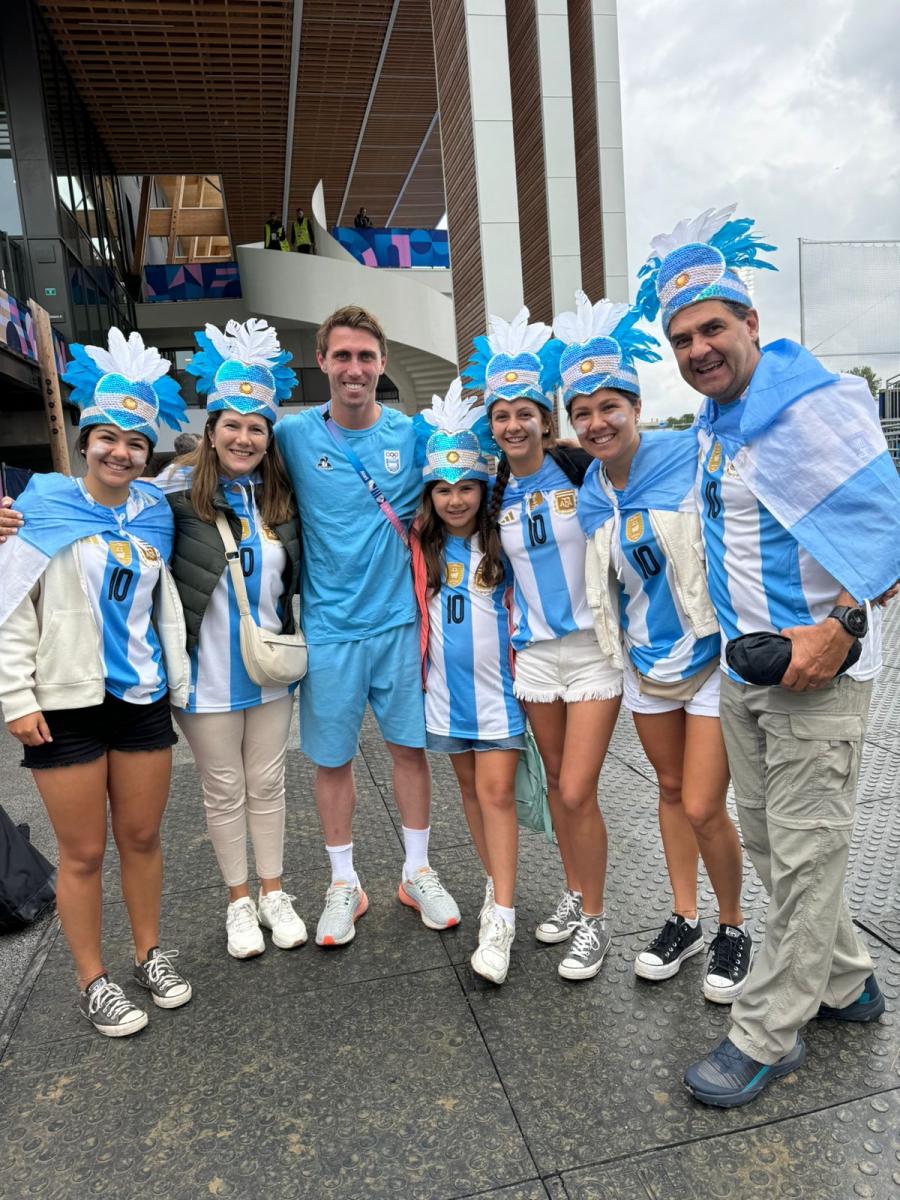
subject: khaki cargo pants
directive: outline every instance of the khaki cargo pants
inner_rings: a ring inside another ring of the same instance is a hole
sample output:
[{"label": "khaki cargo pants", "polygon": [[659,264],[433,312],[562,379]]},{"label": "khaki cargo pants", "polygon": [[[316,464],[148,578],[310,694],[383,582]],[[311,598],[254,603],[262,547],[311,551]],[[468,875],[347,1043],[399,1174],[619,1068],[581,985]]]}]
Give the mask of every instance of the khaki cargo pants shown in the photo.
[{"label": "khaki cargo pants", "polygon": [[856,935],[843,893],[854,816],[859,763],[872,685],[841,676],[822,689],[797,693],[782,688],[738,684],[723,675],[720,712],[744,845],[769,895],[765,940],[756,955],[744,992],[733,1005],[730,1038],[745,1054],[771,1065],[793,1048],[798,1031],[814,1016],[821,1003],[841,1008],[856,999],[872,969],[872,961]]}]

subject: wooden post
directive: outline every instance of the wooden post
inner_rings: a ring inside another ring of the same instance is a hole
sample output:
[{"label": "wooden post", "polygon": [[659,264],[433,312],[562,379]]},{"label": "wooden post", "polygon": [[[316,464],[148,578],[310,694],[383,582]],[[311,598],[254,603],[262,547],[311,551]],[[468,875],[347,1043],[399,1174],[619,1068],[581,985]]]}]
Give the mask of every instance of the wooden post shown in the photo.
[{"label": "wooden post", "polygon": [[131,268],[134,275],[142,275],[143,270],[150,213],[150,207],[152,176],[144,176],[142,179],[138,221],[133,252]]},{"label": "wooden post", "polygon": [[48,429],[53,470],[71,476],[71,471],[65,427],[65,422],[55,358],[51,324],[47,311],[31,298],[28,303],[33,323],[38,363]]},{"label": "wooden post", "polygon": [[175,250],[180,212],[183,204],[185,176],[181,175],[177,177],[177,183],[170,213],[170,224],[167,253],[167,263],[172,264],[176,261]]}]

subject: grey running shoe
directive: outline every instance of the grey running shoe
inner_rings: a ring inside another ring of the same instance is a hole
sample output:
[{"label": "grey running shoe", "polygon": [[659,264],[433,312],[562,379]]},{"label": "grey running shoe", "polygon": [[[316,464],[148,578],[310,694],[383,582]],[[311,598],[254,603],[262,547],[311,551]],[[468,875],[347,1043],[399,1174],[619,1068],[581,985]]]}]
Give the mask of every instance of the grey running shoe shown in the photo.
[{"label": "grey running shoe", "polygon": [[508,972],[511,948],[515,934],[515,929],[500,917],[494,916],[481,931],[478,947],[471,957],[470,962],[473,970],[479,975],[498,985],[504,982]]},{"label": "grey running shoe", "polygon": [[337,946],[349,943],[355,936],[355,921],[367,911],[368,900],[358,881],[352,885],[343,881],[334,881],[326,891],[325,905],[317,926],[316,943],[321,946]]},{"label": "grey running shoe", "polygon": [[606,926],[606,916],[591,917],[582,915],[581,919],[575,929],[572,944],[558,968],[559,975],[567,979],[580,980],[594,977],[599,971],[611,943],[611,938]]},{"label": "grey running shoe", "polygon": [[479,913],[479,940],[480,940],[491,921],[495,900],[493,882],[491,878],[488,878],[485,885],[485,889],[484,900]]},{"label": "grey running shoe", "polygon": [[190,983],[173,967],[172,960],[178,956],[178,951],[162,951],[156,946],[150,950],[147,958],[143,963],[134,965],[134,978],[143,987],[148,989],[156,1006],[167,1009],[177,1008],[189,1002],[192,997],[192,989]]},{"label": "grey running shoe", "polygon": [[565,889],[554,914],[539,924],[535,931],[535,936],[539,941],[552,944],[567,940],[572,934],[581,918],[582,898],[580,893]]},{"label": "grey running shoe", "polygon": [[135,1033],[146,1026],[148,1022],[147,1013],[128,1000],[119,986],[110,982],[107,975],[103,974],[89,984],[79,997],[79,1009],[82,1015],[92,1023],[99,1033],[109,1037],[123,1037]]},{"label": "grey running shoe", "polygon": [[417,870],[412,878],[402,880],[398,892],[398,898],[402,903],[419,911],[422,922],[429,928],[435,930],[443,930],[459,924],[461,919],[460,912],[456,903],[439,879],[437,874],[432,867],[422,867]]}]

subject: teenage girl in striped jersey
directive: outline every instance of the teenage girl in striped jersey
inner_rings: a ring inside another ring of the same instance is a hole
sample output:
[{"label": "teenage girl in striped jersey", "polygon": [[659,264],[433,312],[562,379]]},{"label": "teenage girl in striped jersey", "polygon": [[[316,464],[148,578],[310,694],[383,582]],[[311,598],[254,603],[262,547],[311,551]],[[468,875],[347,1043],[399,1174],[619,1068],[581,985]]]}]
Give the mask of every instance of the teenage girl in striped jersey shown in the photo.
[{"label": "teenage girl in striped jersey", "polygon": [[553,456],[552,402],[547,393],[556,370],[548,326],[527,324],[527,309],[509,325],[492,317],[490,336],[478,340],[465,378],[483,388],[493,436],[503,453],[489,509],[514,572],[513,645],[516,652],[515,693],[523,702],[547,772],[550,806],[567,884],[556,909],[536,930],[538,940],[554,943],[573,939],[557,970],[566,979],[587,979],[598,974],[611,940],[603,908],[608,838],[597,800],[598,778],[621,702],[622,674],[599,649],[585,592],[584,537],[577,519],[578,485]]},{"label": "teenage girl in striped jersey", "polygon": [[480,915],[479,942],[470,962],[476,973],[499,985],[506,979],[515,928],[514,896],[518,838],[514,784],[520,749],[524,747],[525,714],[513,693],[508,606],[511,574],[495,529],[488,517],[487,488],[488,468],[473,426],[484,410],[461,400],[461,382],[456,379],[444,401],[434,396],[432,408],[414,417],[426,482],[414,545],[427,581],[427,670],[425,712],[428,750],[449,753],[459,784],[471,836],[487,876],[484,902]]},{"label": "teenage girl in striped jersey", "polygon": [[624,700],[659,783],[659,822],[673,895],[673,911],[654,941],[635,958],[635,974],[650,981],[671,978],[685,959],[705,949],[697,907],[698,847],[718,900],[720,925],[710,948],[703,989],[708,1000],[728,1004],[740,994],[751,963],[751,941],[743,925],[740,901],[742,866],[739,838],[725,807],[728,767],[719,719],[719,628],[708,596],[693,489],[697,466],[697,442],[692,430],[639,433],[640,393],[633,358],[659,358],[648,346],[656,340],[635,327],[636,311],[604,300],[592,306],[583,292],[576,294],[577,311],[557,316],[553,331],[566,344],[560,362],[563,399],[582,447],[597,460],[588,471],[580,496],[579,518],[589,539],[586,566],[588,592],[600,646],[624,661]]},{"label": "teenage girl in striped jersey", "polygon": [[[307,941],[306,927],[282,887],[285,804],[284,772],[294,687],[261,687],[251,680],[242,661],[239,637],[240,612],[215,517],[225,516],[239,551],[251,613],[259,627],[275,632],[293,632],[292,602],[298,586],[300,553],[299,521],[283,463],[272,435],[278,404],[290,394],[297,377],[286,365],[290,359],[265,321],[252,319],[243,325],[230,321],[224,334],[211,324],[195,336],[200,347],[188,367],[207,397],[208,422],[197,449],[155,482],[168,493],[175,520],[173,571],[185,609],[191,676],[187,704],[174,715],[190,745],[200,774],[208,831],[229,896],[226,918],[227,952],[236,958],[256,957],[266,949],[260,925],[271,930],[274,945],[288,950]],[[248,828],[260,887],[256,900],[250,896],[247,851]]]}]

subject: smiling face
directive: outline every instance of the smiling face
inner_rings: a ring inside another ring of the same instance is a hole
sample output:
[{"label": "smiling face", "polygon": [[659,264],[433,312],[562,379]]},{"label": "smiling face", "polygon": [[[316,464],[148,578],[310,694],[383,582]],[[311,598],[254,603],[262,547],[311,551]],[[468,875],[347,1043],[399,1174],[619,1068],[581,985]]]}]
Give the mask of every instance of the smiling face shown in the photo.
[{"label": "smiling face", "polygon": [[447,528],[448,533],[461,538],[469,537],[476,531],[478,514],[485,486],[477,480],[471,479],[452,484],[442,481],[435,483],[431,491],[431,500],[437,515]]},{"label": "smiling face", "polygon": [[746,390],[760,357],[758,341],[758,314],[751,308],[743,319],[719,300],[707,300],[687,307],[676,313],[668,327],[668,338],[673,348],[682,377],[696,391],[721,403],[729,403],[739,398]]},{"label": "smiling face", "polygon": [[124,431],[114,424],[88,427],[83,449],[87,467],[85,483],[92,495],[104,502],[111,502],[111,494],[120,493],[127,495],[128,486],[143,473],[151,451],[149,440],[143,434]]},{"label": "smiling face", "polygon": [[639,444],[638,424],[641,406],[638,398],[634,403],[622,392],[602,387],[590,395],[575,395],[569,407],[570,420],[583,449],[614,471],[617,464],[627,468]]},{"label": "smiling face", "polygon": [[523,399],[511,400],[496,400],[491,406],[489,416],[493,436],[508,460],[513,474],[526,475],[538,470],[543,460],[544,440],[550,430],[550,415],[534,401]]},{"label": "smiling face", "polygon": [[386,366],[386,359],[375,336],[365,330],[336,325],[329,333],[326,354],[317,352],[317,363],[329,379],[332,414],[337,422],[352,427],[357,424],[373,423],[377,415],[375,407],[378,381]]},{"label": "smiling face", "polygon": [[261,414],[245,415],[226,409],[221,411],[215,423],[207,428],[207,437],[216,454],[220,473],[232,479],[252,473],[260,464],[265,455],[271,436],[271,425]]}]

